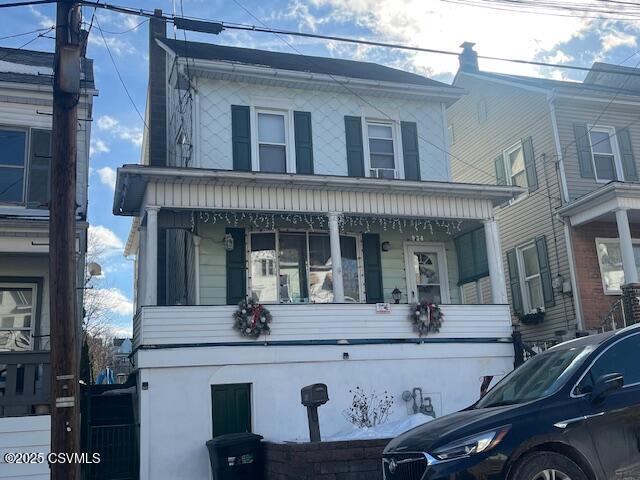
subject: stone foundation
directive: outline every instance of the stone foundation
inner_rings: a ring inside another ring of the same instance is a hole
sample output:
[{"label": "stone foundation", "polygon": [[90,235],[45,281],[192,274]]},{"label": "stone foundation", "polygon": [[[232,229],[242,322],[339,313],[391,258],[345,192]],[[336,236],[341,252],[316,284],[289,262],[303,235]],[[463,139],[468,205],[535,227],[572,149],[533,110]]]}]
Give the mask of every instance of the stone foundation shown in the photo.
[{"label": "stone foundation", "polygon": [[622,286],[622,300],[626,323],[628,325],[640,323],[640,284],[636,283],[632,283],[630,284],[626,284]]}]

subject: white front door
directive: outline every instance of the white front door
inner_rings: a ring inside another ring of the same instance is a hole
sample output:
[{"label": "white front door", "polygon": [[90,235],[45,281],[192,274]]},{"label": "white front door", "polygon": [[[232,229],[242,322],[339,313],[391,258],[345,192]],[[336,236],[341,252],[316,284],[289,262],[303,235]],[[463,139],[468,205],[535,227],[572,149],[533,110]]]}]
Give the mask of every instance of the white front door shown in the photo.
[{"label": "white front door", "polygon": [[409,302],[418,302],[424,300],[438,304],[450,303],[445,251],[443,244],[425,243],[407,243],[405,247],[405,256]]}]

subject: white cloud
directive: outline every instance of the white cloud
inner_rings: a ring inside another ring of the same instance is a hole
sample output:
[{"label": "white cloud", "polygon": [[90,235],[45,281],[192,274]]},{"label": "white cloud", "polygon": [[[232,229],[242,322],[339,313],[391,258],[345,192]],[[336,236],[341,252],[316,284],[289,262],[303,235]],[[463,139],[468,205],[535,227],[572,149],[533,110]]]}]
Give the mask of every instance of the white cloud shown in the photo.
[{"label": "white cloud", "polygon": [[97,288],[87,289],[84,294],[88,297],[88,301],[91,301],[91,297],[99,298],[102,306],[103,304],[108,311],[119,316],[128,316],[133,314],[133,302],[120,289],[113,287],[109,288]]},{"label": "white cloud", "polygon": [[608,52],[616,48],[621,46],[625,46],[635,48],[637,45],[637,40],[635,36],[623,32],[617,31],[611,31],[601,37],[602,47],[603,53]]},{"label": "white cloud", "polygon": [[96,122],[98,129],[109,133],[123,140],[127,140],[137,147],[142,146],[143,133],[141,129],[137,127],[127,127],[121,124],[116,118],[106,115],[101,115]]},{"label": "white cloud", "polygon": [[90,156],[97,155],[103,153],[108,153],[110,150],[107,144],[103,140],[99,139],[91,139],[90,146]]},{"label": "white cloud", "polygon": [[124,243],[113,231],[106,227],[101,225],[90,225],[88,231],[88,251],[89,255],[100,256],[110,256],[118,253],[122,253],[124,248]]},{"label": "white cloud", "polygon": [[94,27],[91,32],[88,39],[89,44],[94,45],[100,48],[104,48],[106,43],[110,51],[115,55],[120,56],[137,54],[137,50],[133,47],[132,43],[121,39],[110,36],[105,33],[103,38],[98,29]]},{"label": "white cloud", "polygon": [[32,5],[30,5],[29,8],[31,12],[38,21],[39,28],[49,28],[56,25],[56,23],[54,19],[44,14],[37,9]]},{"label": "white cloud", "polygon": [[107,186],[114,190],[116,183],[116,170],[110,167],[102,167],[97,170],[97,175],[98,173],[101,183]]}]

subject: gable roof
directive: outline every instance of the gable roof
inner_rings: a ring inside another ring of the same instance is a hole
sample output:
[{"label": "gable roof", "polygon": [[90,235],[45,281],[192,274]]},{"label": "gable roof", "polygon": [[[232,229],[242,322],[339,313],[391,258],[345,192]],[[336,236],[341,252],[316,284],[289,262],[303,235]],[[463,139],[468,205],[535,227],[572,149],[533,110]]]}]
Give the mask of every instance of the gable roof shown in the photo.
[{"label": "gable roof", "polygon": [[[35,85],[52,85],[53,81],[54,53],[46,52],[30,50],[0,47],[0,82],[21,83]],[[94,85],[93,66],[93,60],[85,58],[82,61],[82,68],[81,87],[92,89],[96,86]]]},{"label": "gable roof", "polygon": [[307,72],[344,77],[443,88],[455,88],[450,85],[416,74],[374,63],[297,54],[293,54],[212,44],[162,38],[158,40],[169,48],[179,57],[244,64],[292,71]]}]

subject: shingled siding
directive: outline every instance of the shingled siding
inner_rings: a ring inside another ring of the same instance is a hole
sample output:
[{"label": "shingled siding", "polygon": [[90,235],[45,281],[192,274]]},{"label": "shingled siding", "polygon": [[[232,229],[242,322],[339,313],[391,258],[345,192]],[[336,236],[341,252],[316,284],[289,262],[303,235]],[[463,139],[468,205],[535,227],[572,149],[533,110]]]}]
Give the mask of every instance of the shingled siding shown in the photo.
[{"label": "shingled siding", "polygon": [[[447,110],[449,125],[453,126],[455,140],[452,146],[452,165],[453,181],[496,184],[494,160],[502,151],[511,147],[524,138],[532,136],[539,189],[525,195],[512,204],[496,209],[496,217],[499,223],[503,254],[504,269],[507,274],[506,251],[533,240],[537,236],[545,234],[552,277],[560,275],[566,280],[571,279],[562,223],[554,219],[554,210],[560,206],[560,191],[555,161],[556,152],[549,108],[545,94],[488,81],[462,74],[457,77],[456,85],[470,92]],[[570,335],[575,328],[575,315],[571,298],[565,295],[555,294],[555,307],[548,308],[544,323],[535,327],[521,326],[524,338],[530,341],[555,338],[555,331],[567,331]],[[478,104],[482,99],[486,103],[487,119],[479,122]],[[508,285],[508,295],[511,303],[511,292]]]},{"label": "shingled siding", "polygon": [[277,444],[268,442],[264,444],[265,462],[264,480],[382,480],[382,451],[390,439],[379,440],[369,440],[291,444]]}]

